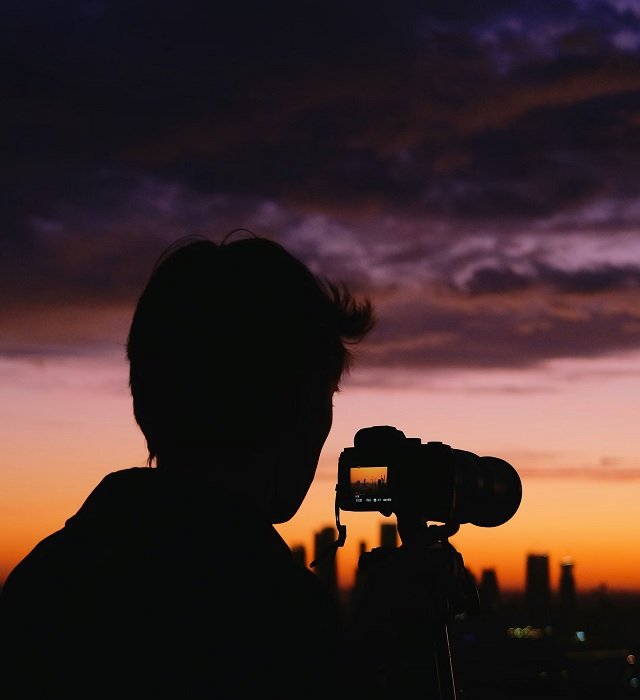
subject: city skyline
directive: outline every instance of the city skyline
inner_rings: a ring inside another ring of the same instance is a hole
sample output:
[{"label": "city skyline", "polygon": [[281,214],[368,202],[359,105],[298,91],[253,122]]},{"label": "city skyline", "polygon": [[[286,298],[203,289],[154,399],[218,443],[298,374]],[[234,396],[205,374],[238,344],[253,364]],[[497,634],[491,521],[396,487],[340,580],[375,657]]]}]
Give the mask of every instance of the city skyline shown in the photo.
[{"label": "city skyline", "polygon": [[[572,557],[563,556],[556,560],[551,561],[548,553],[540,551],[536,552],[522,552],[522,586],[504,586],[498,571],[499,567],[496,563],[486,562],[474,570],[468,568],[479,588],[489,579],[497,595],[504,593],[520,593],[537,599],[547,597],[541,603],[547,610],[551,604],[562,604],[566,606],[573,597],[606,590],[613,590],[605,579],[593,586],[583,586],[575,573],[575,567],[580,565]],[[337,532],[334,526],[326,525],[313,534],[313,547],[309,549],[301,542],[290,544],[297,562],[310,568],[311,562],[329,549],[329,545],[337,539]],[[346,564],[355,568],[347,575],[344,570],[345,562],[340,561],[340,549],[336,550],[336,558],[328,555],[325,560],[325,572],[322,576],[331,578],[333,588],[339,584],[343,592],[351,589],[356,579],[357,560]],[[401,542],[395,523],[379,523],[378,539],[372,544],[364,540],[358,541],[357,546],[358,555],[377,547],[401,546]],[[640,594],[640,589],[622,589],[623,592],[634,592]]]},{"label": "city skyline", "polygon": [[[548,555],[542,551],[523,554],[522,569],[526,584],[520,591],[503,591],[495,567],[485,568],[475,578],[478,594],[478,606],[471,600],[465,612],[448,620],[449,650],[456,689],[472,700],[508,700],[519,697],[540,700],[550,697],[583,698],[634,698],[640,686],[640,592],[622,594],[602,588],[590,590],[576,585],[573,559],[566,556],[551,566]],[[399,542],[397,528],[393,523],[385,522],[379,524],[377,547],[396,547]],[[314,557],[335,537],[335,530],[328,525],[315,535]],[[344,590],[340,599],[347,614],[357,591]],[[304,552],[297,545],[294,549],[301,565],[305,564]],[[369,551],[365,542],[360,540],[357,547],[362,555]],[[394,609],[393,597],[380,602],[382,606]],[[406,614],[407,609],[402,607],[398,614]]]},{"label": "city skyline", "polygon": [[[0,580],[44,537],[63,526],[107,473],[147,463],[147,447],[133,417],[124,347],[135,303],[156,261],[168,245],[185,236],[200,235],[217,242],[240,227],[281,243],[316,273],[373,300],[377,326],[354,352],[353,368],[334,397],[333,425],[321,456],[316,479],[299,513],[277,529],[289,543],[304,542],[333,518],[337,464],[341,452],[364,426],[393,425],[409,436],[507,460],[523,479],[523,502],[511,521],[489,530],[465,524],[451,540],[474,572],[496,562],[501,581],[510,588],[522,585],[521,551],[548,551],[552,562],[573,556],[580,585],[630,590],[640,588],[640,561],[633,554],[640,532],[640,442],[640,7],[630,0],[542,0],[538,2],[318,3],[310,15],[306,3],[232,4],[149,2],[43,3],[9,0],[0,5],[3,46],[3,198],[0,204],[0,385]],[[352,568],[360,539],[373,540],[379,517],[343,513],[349,534],[339,557]]]}]

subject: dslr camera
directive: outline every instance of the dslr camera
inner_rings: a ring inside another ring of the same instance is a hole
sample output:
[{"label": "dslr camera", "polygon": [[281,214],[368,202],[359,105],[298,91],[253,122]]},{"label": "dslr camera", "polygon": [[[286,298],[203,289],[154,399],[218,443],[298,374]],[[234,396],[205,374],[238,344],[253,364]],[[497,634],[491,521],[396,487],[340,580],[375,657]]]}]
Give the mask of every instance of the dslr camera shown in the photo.
[{"label": "dslr camera", "polygon": [[454,448],[441,442],[421,442],[420,438],[406,437],[403,432],[392,426],[374,426],[359,430],[354,437],[354,446],[344,449],[339,457],[336,490],[336,507],[346,511],[377,511],[387,516],[400,514],[450,524],[470,523],[484,527],[494,527],[506,522],[517,512],[522,496],[522,487],[518,473],[508,462],[493,456],[479,456],[471,452]]}]

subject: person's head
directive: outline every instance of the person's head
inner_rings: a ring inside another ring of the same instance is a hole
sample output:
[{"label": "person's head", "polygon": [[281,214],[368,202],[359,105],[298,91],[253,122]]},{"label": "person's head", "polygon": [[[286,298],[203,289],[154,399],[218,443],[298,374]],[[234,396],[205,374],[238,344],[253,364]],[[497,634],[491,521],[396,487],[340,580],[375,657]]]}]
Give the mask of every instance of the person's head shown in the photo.
[{"label": "person's head", "polygon": [[146,439],[149,452],[149,465],[155,458],[161,467],[163,453],[192,449],[211,450],[222,448],[262,450],[290,465],[280,478],[300,481],[296,503],[284,504],[274,522],[288,520],[299,506],[311,482],[320,452],[331,426],[331,399],[351,361],[349,345],[362,339],[374,324],[370,301],[357,301],[347,289],[320,279],[278,243],[256,236],[220,244],[204,239],[184,239],[171,246],[159,259],[135,309],[127,344],[134,415]]}]

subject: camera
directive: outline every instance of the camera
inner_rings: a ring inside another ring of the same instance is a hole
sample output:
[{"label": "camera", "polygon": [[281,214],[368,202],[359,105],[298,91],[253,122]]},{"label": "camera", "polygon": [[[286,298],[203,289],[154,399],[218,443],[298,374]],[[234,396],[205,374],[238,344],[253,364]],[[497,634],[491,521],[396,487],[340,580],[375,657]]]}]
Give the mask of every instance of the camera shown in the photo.
[{"label": "camera", "polygon": [[494,527],[506,522],[517,512],[522,496],[522,485],[517,471],[507,462],[496,457],[480,456],[468,451],[453,448],[441,442],[421,442],[420,438],[406,437],[402,431],[392,426],[373,426],[359,430],[355,435],[353,447],[345,448],[339,456],[336,490],[336,507],[346,511],[377,511],[386,516],[393,514],[409,515],[427,520],[455,524],[471,523],[483,527]]}]

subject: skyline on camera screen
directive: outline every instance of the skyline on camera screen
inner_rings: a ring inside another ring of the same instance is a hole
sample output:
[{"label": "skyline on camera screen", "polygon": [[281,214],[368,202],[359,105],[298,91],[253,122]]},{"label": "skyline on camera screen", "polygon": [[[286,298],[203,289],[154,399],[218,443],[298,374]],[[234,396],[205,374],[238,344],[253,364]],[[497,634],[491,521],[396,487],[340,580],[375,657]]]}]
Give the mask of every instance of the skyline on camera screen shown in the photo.
[{"label": "skyline on camera screen", "polygon": [[372,466],[350,467],[350,481],[354,502],[358,504],[370,503],[372,504],[392,501],[391,497],[388,493],[388,467],[385,465],[381,466]]}]

